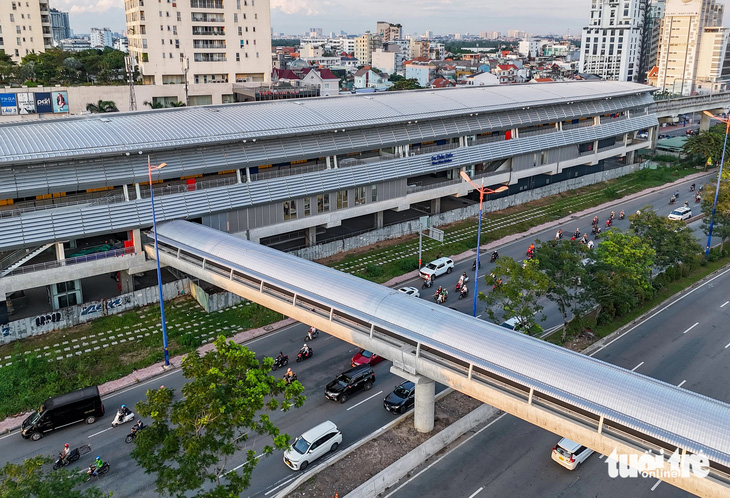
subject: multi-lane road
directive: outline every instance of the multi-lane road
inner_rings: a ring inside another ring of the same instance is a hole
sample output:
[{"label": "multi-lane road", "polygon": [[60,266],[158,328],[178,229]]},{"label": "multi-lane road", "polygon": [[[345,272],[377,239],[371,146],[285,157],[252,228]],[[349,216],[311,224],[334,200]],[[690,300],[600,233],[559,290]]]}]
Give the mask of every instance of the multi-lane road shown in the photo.
[{"label": "multi-lane road", "polygon": [[[305,387],[306,402],[303,408],[272,414],[274,423],[293,437],[324,420],[333,420],[344,433],[343,448],[370,434],[394,418],[382,408],[382,399],[402,380],[389,373],[389,361],[375,366],[376,382],[372,390],[355,396],[343,405],[325,400],[323,394],[324,385],[349,366],[350,358],[357,351],[355,347],[325,334],[308,344],[316,351],[312,358],[300,364],[292,362],[306,334],[306,325],[298,324],[257,339],[246,344],[260,356],[275,356],[280,350],[290,356],[292,366]],[[184,381],[179,371],[173,371],[153,380],[105,397],[107,416],[90,426],[78,425],[48,435],[36,443],[22,440],[17,431],[0,438],[0,462],[10,461],[17,462],[40,453],[50,455],[57,453],[67,441],[71,445],[91,444],[92,450],[89,460],[98,454],[111,463],[111,471],[98,481],[99,487],[120,496],[155,496],[152,477],[143,473],[129,456],[131,445],[125,444],[123,439],[130,427],[109,428],[112,412],[122,403],[132,406],[144,397],[146,390],[163,384],[179,391]],[[601,461],[593,456],[578,473],[557,473],[549,458],[549,451],[557,440],[555,436],[505,416],[474,439],[472,451],[467,445],[451,454],[462,472],[469,473],[469,460],[475,460],[473,469],[479,468],[478,478],[461,482],[504,482],[503,488],[497,487],[489,495],[506,492],[520,495],[523,488],[527,494],[530,484],[523,478],[529,474],[537,489],[550,490],[555,481],[572,482]],[[632,369],[643,361],[637,371],[666,380],[665,376],[672,372],[686,380],[684,387],[695,390],[700,376],[668,366],[681,360],[658,361],[658,355],[675,356],[695,368],[698,355],[709,354],[704,346],[684,347],[681,354],[658,343],[656,339],[636,330],[631,336],[646,337],[647,347],[626,350],[616,349],[630,341],[626,338],[603,350],[596,356]],[[666,216],[674,206],[668,206],[670,188],[663,188],[631,201],[618,201],[607,209],[568,221],[562,227],[566,235],[578,227],[584,232],[590,232],[590,221],[594,214],[605,220],[611,210],[632,213],[648,204],[654,205],[659,214]],[[253,475],[249,496],[271,496],[298,476],[283,465],[280,452],[261,459]],[[451,295],[446,305],[471,314],[472,299],[458,300],[452,291],[460,273],[465,271],[472,276],[470,260],[459,264],[451,275],[437,278],[437,284],[447,286]],[[500,255],[521,259],[532,239],[548,240],[553,237],[557,227],[499,248]],[[546,328],[563,323],[552,303],[545,302],[547,319],[541,324]],[[260,451],[267,442],[259,436],[253,436],[244,448]],[[415,496],[411,487],[421,485],[417,478],[397,493],[403,496]],[[442,496],[450,490],[432,485],[422,487],[430,490],[430,496]],[[679,204],[692,198],[688,183],[679,188],[681,195]],[[232,458],[231,469],[245,461],[244,453]],[[492,268],[487,256],[483,263],[481,277]],[[679,322],[668,320],[667,330],[675,332]],[[618,228],[628,229],[628,220],[615,222]],[[434,289],[426,289],[421,298],[430,299]],[[77,465],[81,468],[89,463],[82,458]],[[692,330],[679,339],[693,337]],[[671,344],[670,334],[662,339]],[[581,489],[577,483],[572,483],[573,488]],[[420,281],[409,283],[420,287]],[[473,280],[468,287],[473,293]],[[437,485],[450,486],[445,481]],[[509,479],[513,474],[519,481]],[[486,312],[479,317],[486,320]]]}]

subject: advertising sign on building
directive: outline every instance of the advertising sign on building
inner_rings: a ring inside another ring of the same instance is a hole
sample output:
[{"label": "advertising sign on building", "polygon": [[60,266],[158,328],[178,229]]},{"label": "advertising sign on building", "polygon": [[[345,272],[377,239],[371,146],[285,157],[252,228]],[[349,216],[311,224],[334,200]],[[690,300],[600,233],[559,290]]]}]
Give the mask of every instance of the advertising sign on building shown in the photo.
[{"label": "advertising sign on building", "polygon": [[40,93],[35,93],[36,109],[37,113],[53,113],[53,108],[51,94],[50,92],[44,92]]},{"label": "advertising sign on building", "polygon": [[3,115],[17,115],[17,111],[16,96],[14,93],[0,93],[0,113]]},{"label": "advertising sign on building", "polygon": [[35,114],[36,110],[35,97],[33,93],[17,93],[17,103],[19,111],[19,114],[24,115],[31,114]]},{"label": "advertising sign on building", "polygon": [[68,105],[68,96],[66,91],[61,91],[52,93],[53,109],[53,113],[68,113],[69,110]]}]

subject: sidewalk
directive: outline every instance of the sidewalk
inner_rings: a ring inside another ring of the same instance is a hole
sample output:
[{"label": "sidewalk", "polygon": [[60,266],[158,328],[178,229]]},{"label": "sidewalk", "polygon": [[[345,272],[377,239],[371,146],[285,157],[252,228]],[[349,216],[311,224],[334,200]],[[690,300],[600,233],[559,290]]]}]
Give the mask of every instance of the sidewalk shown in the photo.
[{"label": "sidewalk", "polygon": [[[183,357],[183,355],[170,358],[170,367],[164,369],[164,362],[160,362],[156,364],[136,371],[122,378],[99,385],[99,390],[102,397],[109,394],[140,383],[155,377],[173,369],[180,367]],[[229,339],[239,344],[244,343],[271,332],[276,331],[293,324],[297,322],[292,319],[288,318],[260,328],[241,331]],[[10,417],[0,422],[0,435],[21,427],[22,421],[30,414],[26,412],[13,417]],[[202,355],[213,349],[214,345],[211,342],[197,349]]]}]

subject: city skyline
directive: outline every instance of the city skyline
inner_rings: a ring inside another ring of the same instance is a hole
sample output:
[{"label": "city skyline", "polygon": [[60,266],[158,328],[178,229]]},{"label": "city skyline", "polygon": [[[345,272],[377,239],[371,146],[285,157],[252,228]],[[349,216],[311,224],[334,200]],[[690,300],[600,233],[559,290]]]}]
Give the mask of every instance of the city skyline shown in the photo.
[{"label": "city skyline", "polygon": [[[367,2],[346,2],[342,0],[327,0],[316,2],[308,2],[304,0],[271,0],[272,32],[296,35],[306,33],[310,27],[322,28],[324,34],[338,33],[342,30],[350,34],[358,34],[368,31],[374,32],[376,21],[383,20],[402,24],[404,34],[422,33],[428,30],[440,35],[451,33],[469,33],[477,35],[481,32],[517,30],[538,34],[563,34],[580,35],[580,31],[588,21],[591,0],[554,0],[550,2],[540,2],[536,0],[517,0],[508,4],[495,5],[484,8],[483,3],[476,0],[465,0],[458,2],[451,0],[407,0],[395,4],[381,0],[374,0]],[[51,7],[70,13],[71,26],[75,33],[89,33],[92,27],[109,27],[112,31],[121,32],[125,29],[124,7],[121,0],[52,0]]]}]

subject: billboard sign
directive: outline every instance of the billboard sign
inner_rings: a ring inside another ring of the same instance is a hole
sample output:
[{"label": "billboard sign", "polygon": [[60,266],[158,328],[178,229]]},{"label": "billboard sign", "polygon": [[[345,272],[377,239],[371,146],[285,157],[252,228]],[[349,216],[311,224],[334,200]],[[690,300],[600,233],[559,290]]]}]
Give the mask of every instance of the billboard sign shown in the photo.
[{"label": "billboard sign", "polygon": [[35,97],[33,93],[17,93],[17,103],[19,111],[19,114],[23,115],[32,114],[36,114],[36,108]]},{"label": "billboard sign", "polygon": [[59,91],[57,92],[52,92],[53,113],[69,113],[68,102],[68,96],[66,91]]},{"label": "billboard sign", "polygon": [[52,113],[53,109],[51,93],[49,92],[44,92],[40,93],[35,93],[36,109],[37,113]]},{"label": "billboard sign", "polygon": [[0,111],[1,115],[17,115],[17,111],[16,96],[14,93],[0,93]]}]

